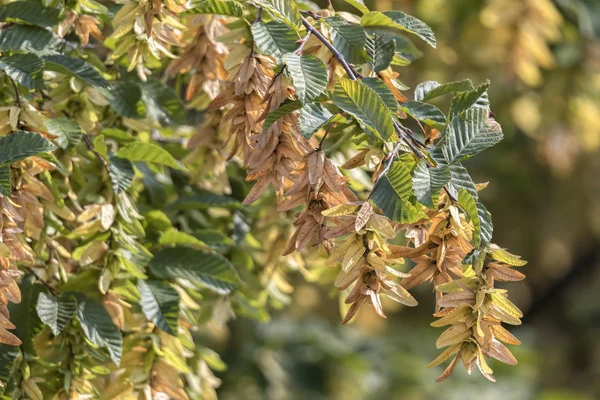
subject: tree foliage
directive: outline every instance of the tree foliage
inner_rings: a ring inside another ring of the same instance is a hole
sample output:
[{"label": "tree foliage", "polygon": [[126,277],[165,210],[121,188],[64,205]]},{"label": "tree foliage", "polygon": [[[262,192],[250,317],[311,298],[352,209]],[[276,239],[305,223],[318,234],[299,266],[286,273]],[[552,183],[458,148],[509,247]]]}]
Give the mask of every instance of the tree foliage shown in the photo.
[{"label": "tree foliage", "polygon": [[[433,326],[447,327],[435,344],[444,351],[429,366],[453,359],[438,380],[446,379],[460,360],[470,372],[475,364],[487,379],[495,380],[485,359],[490,357],[511,365],[517,362],[504,344],[520,343],[501,324],[519,325],[522,314],[495,281],[520,281],[523,261],[492,243],[492,219],[477,193],[485,186],[475,184],[461,163],[502,140],[502,130],[490,111],[487,82],[475,87],[469,80],[447,83],[423,82],[410,95],[393,68],[410,64],[416,49],[412,38],[436,48],[434,32],[423,22],[400,11],[369,11],[361,1],[350,1],[360,15],[323,10],[305,1],[263,0],[251,2],[224,0],[129,2],[107,5],[90,0],[76,2],[21,0],[0,5],[0,74],[2,103],[0,110],[0,294],[1,390],[6,398],[139,398],[213,398],[218,384],[209,367],[217,368],[213,353],[205,348],[197,327],[224,322],[233,315],[265,321],[271,308],[288,303],[287,273],[294,268],[305,270],[306,260],[328,253],[323,282],[345,293],[342,323],[349,323],[365,303],[385,319],[381,295],[408,307],[418,305],[409,290],[420,284],[433,283],[436,301]],[[348,159],[339,167],[332,153]],[[370,184],[356,186],[357,174]]]}]

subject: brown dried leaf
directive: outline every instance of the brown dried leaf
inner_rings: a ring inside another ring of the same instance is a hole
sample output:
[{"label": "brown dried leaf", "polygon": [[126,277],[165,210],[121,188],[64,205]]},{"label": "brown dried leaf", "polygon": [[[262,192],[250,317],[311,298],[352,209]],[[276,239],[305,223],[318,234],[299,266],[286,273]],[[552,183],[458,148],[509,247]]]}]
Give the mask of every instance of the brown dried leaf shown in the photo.
[{"label": "brown dried leaf", "polygon": [[461,291],[457,292],[449,293],[444,295],[439,299],[438,304],[441,307],[458,307],[466,304],[475,305],[476,294],[471,291]]},{"label": "brown dried leaf", "polygon": [[355,226],[355,231],[358,232],[362,230],[368,223],[370,218],[373,213],[373,207],[369,201],[365,201],[362,205],[356,217]]}]

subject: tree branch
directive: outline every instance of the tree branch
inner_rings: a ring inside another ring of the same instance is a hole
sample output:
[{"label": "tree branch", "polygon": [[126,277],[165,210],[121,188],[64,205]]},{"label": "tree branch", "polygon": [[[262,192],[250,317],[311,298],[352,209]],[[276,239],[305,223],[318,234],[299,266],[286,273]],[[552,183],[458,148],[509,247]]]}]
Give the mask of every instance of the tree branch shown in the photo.
[{"label": "tree branch", "polygon": [[47,282],[42,279],[41,278],[32,268],[28,267],[23,267],[30,273],[48,289],[53,296],[56,296],[56,293],[54,288]]},{"label": "tree branch", "polygon": [[306,29],[316,36],[334,55],[342,65],[349,77],[353,80],[357,79],[352,70],[352,68],[346,61],[344,57],[324,36],[315,28],[308,22],[305,17],[302,17],[302,22]]}]

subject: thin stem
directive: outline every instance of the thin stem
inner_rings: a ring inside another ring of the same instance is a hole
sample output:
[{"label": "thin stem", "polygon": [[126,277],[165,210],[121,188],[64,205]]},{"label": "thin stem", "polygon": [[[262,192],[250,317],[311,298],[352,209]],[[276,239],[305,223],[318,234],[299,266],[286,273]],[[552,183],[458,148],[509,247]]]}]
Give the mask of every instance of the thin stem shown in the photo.
[{"label": "thin stem", "polygon": [[300,56],[301,55],[302,55],[303,50],[313,31],[307,30],[307,33],[304,38],[299,40],[300,44],[300,45],[296,51],[294,53]]},{"label": "thin stem", "polygon": [[299,10],[302,15],[308,16],[316,20],[319,20],[324,18],[312,11]]},{"label": "thin stem", "polygon": [[56,293],[54,288],[47,282],[42,279],[41,278],[33,269],[29,267],[25,267],[26,270],[33,275],[39,281],[50,291],[52,295],[56,296]]},{"label": "thin stem", "polygon": [[308,22],[305,17],[302,17],[302,21],[304,26],[310,31],[330,50],[342,65],[349,77],[353,80],[358,80],[352,70],[352,68],[346,61],[343,55],[315,28]]},{"label": "thin stem", "polygon": [[410,148],[413,153],[422,159],[426,159],[425,155],[421,152],[410,139],[397,121],[393,120],[394,127],[400,139],[405,141]]},{"label": "thin stem", "polygon": [[322,147],[324,142],[330,131],[335,124],[333,123],[329,125],[319,143],[319,145],[318,150],[322,150]]},{"label": "thin stem", "polygon": [[11,77],[7,75],[8,78],[12,84],[12,85],[14,89],[16,100],[18,107],[21,108],[21,104],[19,91],[17,86],[15,82]]},{"label": "thin stem", "polygon": [[90,138],[87,134],[83,134],[83,137],[86,144],[88,148],[101,162],[106,170],[109,171],[109,165],[107,161],[94,147],[92,142]]},{"label": "thin stem", "polygon": [[451,200],[456,203],[457,201],[458,203],[458,199],[454,196],[452,194],[449,190],[447,186],[448,185],[444,185],[444,189],[450,199]]},{"label": "thin stem", "polygon": [[424,150],[427,146],[416,138],[413,131],[409,128],[401,124],[400,123],[400,127],[407,135],[413,142],[416,145],[422,148]]},{"label": "thin stem", "polygon": [[262,18],[263,7],[258,7],[256,18],[254,22],[260,22]]},{"label": "thin stem", "polygon": [[426,134],[425,130],[423,126],[419,120],[415,119],[416,122],[420,128],[424,136],[426,136]]},{"label": "thin stem", "polygon": [[367,200],[369,200],[373,194],[376,188],[382,177],[386,175],[390,168],[397,154],[400,149],[401,141],[398,141],[392,151],[387,156],[388,161],[383,170],[379,174],[376,179],[371,190],[368,195]]}]

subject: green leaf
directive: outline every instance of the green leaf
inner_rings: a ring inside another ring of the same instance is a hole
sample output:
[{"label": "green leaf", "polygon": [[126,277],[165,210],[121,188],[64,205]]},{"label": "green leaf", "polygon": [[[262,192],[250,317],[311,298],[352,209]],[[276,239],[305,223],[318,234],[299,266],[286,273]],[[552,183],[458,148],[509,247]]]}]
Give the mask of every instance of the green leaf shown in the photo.
[{"label": "green leaf", "polygon": [[15,51],[19,51],[28,53],[32,53],[38,56],[43,56],[47,55],[58,54],[62,52],[64,47],[63,42],[54,34],[49,30],[35,26],[18,25],[14,25],[0,30],[0,52]]},{"label": "green leaf", "polygon": [[24,22],[39,26],[43,28],[52,28],[60,22],[60,10],[56,8],[51,8],[43,7],[39,1],[35,1],[16,1],[0,6],[0,22]]},{"label": "green leaf", "polygon": [[133,162],[137,162],[141,161],[156,165],[165,166],[180,170],[185,170],[187,169],[166,150],[156,144],[137,142],[120,148],[117,153],[117,156],[121,158],[127,159]]},{"label": "green leaf", "polygon": [[486,247],[491,242],[493,231],[493,227],[491,215],[485,207],[484,205],[479,202],[464,189],[461,189],[458,194],[458,200],[459,204],[467,214],[472,222],[474,227],[474,234],[476,246]]},{"label": "green leaf", "polygon": [[398,30],[408,32],[416,35],[422,39],[431,46],[435,48],[436,46],[436,40],[433,32],[430,27],[420,20],[416,18],[399,11],[376,12],[369,12],[363,15],[361,20],[361,24],[364,28],[368,28],[375,31]]},{"label": "green leaf", "polygon": [[[463,92],[457,92],[452,99],[448,118],[452,119],[476,104],[478,108],[482,108],[489,112],[489,102],[487,102],[487,90],[489,87],[489,80],[487,82],[481,85],[476,89]],[[478,101],[485,95],[483,104],[477,105]]]},{"label": "green leaf", "polygon": [[11,169],[9,165],[2,165],[0,168],[0,195],[5,196],[11,196],[12,192]]},{"label": "green leaf", "polygon": [[419,209],[420,205],[417,203],[415,198],[410,199],[406,202],[399,197],[389,181],[387,177],[382,177],[379,182],[372,196],[372,199],[375,203],[383,212],[386,217],[392,220],[402,223],[412,223],[427,217],[426,216],[423,211]]},{"label": "green leaf", "polygon": [[477,210],[480,221],[481,229],[481,243],[482,247],[487,246],[491,242],[493,233],[493,226],[491,214],[489,212],[481,202],[477,202]]},{"label": "green leaf", "polygon": [[415,89],[414,94],[415,100],[420,101],[427,101],[446,94],[450,94],[458,92],[474,90],[474,86],[470,80],[466,79],[464,80],[441,84],[435,81],[426,81],[419,84]]},{"label": "green leaf", "polygon": [[426,217],[421,205],[416,200],[412,187],[412,182],[411,171],[414,165],[414,161],[407,155],[396,161],[392,165],[387,174],[380,179],[373,193],[372,199],[379,208],[381,208],[385,216],[401,223],[411,223]]},{"label": "green leaf", "polygon": [[143,183],[151,203],[153,207],[160,210],[164,208],[167,202],[168,198],[168,194],[166,190],[165,185],[158,180],[155,173],[151,169],[147,164],[142,162],[135,163],[137,169],[141,171],[143,175]]},{"label": "green leaf", "polygon": [[446,116],[438,108],[430,104],[417,101],[410,101],[401,104],[400,109],[415,119],[421,121],[430,126],[441,131],[445,130]]},{"label": "green leaf", "polygon": [[479,246],[481,242],[481,223],[478,212],[477,203],[475,199],[464,189],[461,189],[458,193],[458,202],[461,208],[465,211],[472,223],[474,228],[475,245]]},{"label": "green leaf", "polygon": [[72,293],[78,300],[77,317],[84,333],[88,340],[99,347],[107,349],[111,359],[115,364],[119,365],[121,360],[123,340],[122,335],[119,329],[113,322],[109,314],[101,303],[80,293]]},{"label": "green leaf", "polygon": [[192,3],[193,8],[185,14],[209,14],[224,15],[238,17],[243,17],[244,9],[242,5],[236,1],[226,0],[200,0]]},{"label": "green leaf", "polygon": [[161,234],[159,240],[159,244],[165,246],[188,245],[193,247],[204,248],[208,247],[205,243],[196,237],[184,232],[176,230],[175,228],[169,228]]},{"label": "green leaf", "polygon": [[268,114],[263,126],[264,131],[268,130],[276,121],[293,112],[299,111],[298,124],[301,133],[306,139],[310,139],[314,133],[330,122],[347,122],[344,118],[338,115],[334,115],[319,103],[315,102],[304,105],[299,101],[286,100],[280,107]]},{"label": "green leaf", "polygon": [[80,142],[84,133],[83,129],[76,120],[63,117],[56,117],[58,118],[47,119],[45,123],[48,132],[58,137],[54,141],[60,148],[65,149],[77,146]]},{"label": "green leaf", "polygon": [[146,104],[148,116],[158,121],[164,120],[166,124],[173,122],[180,124],[184,123],[184,109],[183,104],[177,93],[171,88],[157,79],[149,79],[145,82],[141,82],[140,85],[142,96]]},{"label": "green leaf", "polygon": [[86,62],[82,59],[61,55],[51,55],[43,57],[45,64],[45,69],[65,74],[74,76],[94,86],[104,88],[108,88],[109,84],[92,65]]},{"label": "green leaf", "polygon": [[450,169],[446,166],[439,167],[437,168],[429,167],[426,160],[421,160],[417,165],[414,171],[413,182],[413,188],[416,199],[422,204],[428,207],[433,208],[437,202],[441,190],[450,180],[451,176]]},{"label": "green leaf", "polygon": [[21,293],[21,302],[17,304],[13,303],[9,304],[8,308],[11,318],[11,322],[17,327],[14,333],[22,342],[21,348],[23,352],[35,355],[36,351],[33,342],[33,338],[43,329],[43,324],[37,316],[36,307],[37,300],[40,293],[45,291],[45,286],[34,283],[34,277],[28,274],[21,282],[19,286]]},{"label": "green leaf", "polygon": [[12,377],[15,364],[15,362],[20,353],[19,347],[12,346],[5,344],[0,344],[0,395],[4,394],[5,389],[8,385]]},{"label": "green leaf", "polygon": [[263,126],[263,131],[267,132],[270,127],[276,122],[280,119],[293,112],[298,110],[298,109],[302,108],[302,103],[298,100],[291,100],[287,99],[281,106],[274,110],[269,113],[265,119]]},{"label": "green leaf", "polygon": [[369,57],[365,50],[367,36],[364,30],[360,25],[349,23],[339,17],[331,17],[325,19],[326,24],[330,27],[330,37],[333,45],[344,57],[349,62],[355,64],[362,64],[368,61]]},{"label": "green leaf", "polygon": [[301,133],[306,139],[310,139],[314,133],[330,122],[339,117],[343,120],[343,118],[338,115],[335,116],[328,110],[319,103],[311,103],[304,106],[300,109],[300,115],[298,120],[298,124]]},{"label": "green leaf", "polygon": [[466,190],[473,198],[478,199],[478,193],[475,185],[467,171],[461,164],[454,164],[449,166],[451,177],[448,187],[451,194],[454,198],[458,198],[458,192],[462,189]]},{"label": "green leaf", "polygon": [[413,194],[412,186],[411,171],[409,167],[401,161],[394,161],[386,176],[392,187],[396,192],[400,198],[404,200],[408,200]]},{"label": "green leaf", "polygon": [[369,78],[364,78],[360,81],[376,92],[383,101],[393,115],[396,115],[398,112],[398,102],[389,87],[380,79],[373,77]]},{"label": "green leaf", "polygon": [[30,89],[40,89],[44,88],[43,75],[44,63],[40,58],[33,54],[17,54],[9,56],[4,56],[0,57],[0,69],[16,82]]},{"label": "green leaf", "polygon": [[388,68],[395,56],[396,45],[394,40],[386,41],[383,35],[375,34],[368,38],[365,45],[367,53],[371,60],[369,64],[370,64],[373,70],[377,73]]},{"label": "green leaf", "polygon": [[271,55],[278,59],[282,57],[284,53],[290,53],[295,51],[299,45],[297,44],[298,36],[296,32],[283,23],[278,21],[272,21],[265,23],[258,21],[252,24],[251,28],[254,41],[260,52],[266,55]]},{"label": "green leaf", "polygon": [[146,113],[146,109],[144,104],[141,99],[142,93],[139,86],[130,82],[119,81],[112,85],[109,92],[106,93],[110,99],[110,105],[120,116],[137,119],[145,117]]},{"label": "green leaf", "polygon": [[232,292],[235,288],[239,280],[237,273],[230,262],[225,258],[219,254],[185,247],[174,247],[160,250],[155,256],[150,263],[149,268],[150,273],[156,278],[173,280],[176,279],[184,279],[212,290],[221,295],[226,295]]},{"label": "green leaf", "polygon": [[323,93],[327,87],[328,79],[326,67],[322,61],[313,55],[304,55],[300,56],[293,53],[288,53],[282,56],[283,61],[286,65],[292,79],[296,92],[296,97],[304,104],[313,100]]},{"label": "green leaf", "polygon": [[109,173],[113,187],[114,194],[117,194],[126,191],[131,186],[135,173],[133,165],[131,161],[111,154],[109,157]]},{"label": "green leaf", "polygon": [[18,131],[9,135],[0,137],[0,165],[10,164],[36,154],[46,152],[50,152],[55,150],[55,146],[49,141],[39,134],[33,132],[23,131]]},{"label": "green leaf", "polygon": [[364,14],[369,12],[369,10],[364,3],[364,1],[362,0],[343,0],[347,3],[351,5],[357,9],[362,13]]},{"label": "green leaf", "polygon": [[38,298],[37,307],[36,307],[38,316],[43,323],[50,327],[55,336],[59,335],[75,314],[77,310],[77,301],[74,296],[66,294],[57,297],[47,293],[40,293]]},{"label": "green leaf", "polygon": [[446,129],[442,143],[442,150],[445,159],[448,164],[453,164],[473,156],[497,143],[502,140],[503,136],[500,126],[492,119],[488,119],[488,110],[481,108],[472,108],[451,120]]},{"label": "green leaf", "polygon": [[375,132],[380,139],[387,140],[395,134],[392,117],[387,106],[379,94],[361,81],[353,81],[346,78],[342,78],[338,80],[333,93],[333,101],[336,106],[352,115],[357,120],[368,127]]},{"label": "green leaf", "polygon": [[143,312],[147,319],[151,321],[162,330],[170,335],[177,336],[179,323],[179,294],[170,284],[155,280],[149,280],[145,281],[140,279],[137,286],[141,294],[141,300],[140,304]]},{"label": "green leaf", "polygon": [[294,1],[286,0],[253,0],[253,3],[264,8],[276,17],[281,20],[294,29],[297,30],[301,22],[301,17],[299,9]]}]

